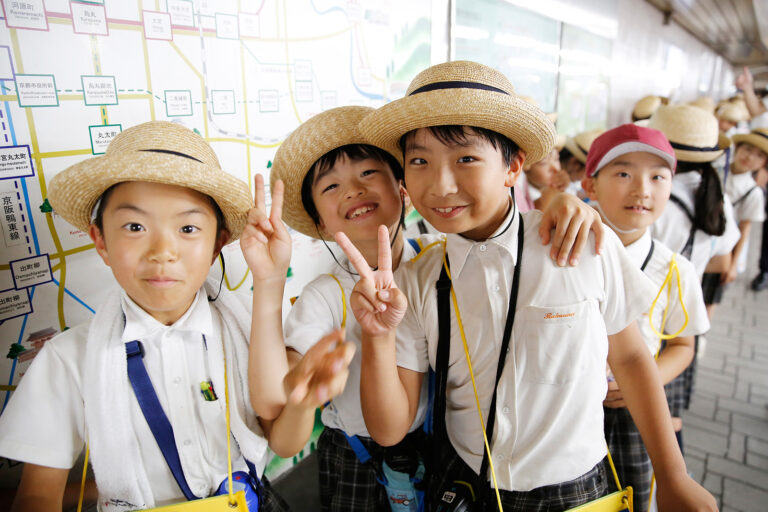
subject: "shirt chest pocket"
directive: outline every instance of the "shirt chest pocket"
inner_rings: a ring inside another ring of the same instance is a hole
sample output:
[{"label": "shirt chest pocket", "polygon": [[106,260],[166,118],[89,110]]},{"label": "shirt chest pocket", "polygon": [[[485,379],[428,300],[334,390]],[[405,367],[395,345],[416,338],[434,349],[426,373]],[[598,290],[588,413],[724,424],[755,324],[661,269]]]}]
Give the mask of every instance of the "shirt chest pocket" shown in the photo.
[{"label": "shirt chest pocket", "polygon": [[599,345],[593,343],[592,338],[601,330],[592,328],[596,322],[602,322],[596,301],[589,299],[575,304],[552,307],[527,306],[518,311],[520,318],[515,322],[520,328],[521,335],[516,340],[516,361],[524,379],[538,383],[559,385],[571,382],[579,378],[590,366],[590,362],[597,356],[594,351]]}]

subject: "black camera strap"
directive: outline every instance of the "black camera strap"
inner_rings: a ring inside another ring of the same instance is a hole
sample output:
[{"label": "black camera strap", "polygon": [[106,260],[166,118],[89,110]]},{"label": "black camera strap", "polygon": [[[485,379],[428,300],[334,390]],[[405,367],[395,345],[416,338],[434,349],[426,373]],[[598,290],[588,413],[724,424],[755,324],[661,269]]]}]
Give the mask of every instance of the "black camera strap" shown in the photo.
[{"label": "black camera strap", "polygon": [[[444,443],[449,442],[445,419],[447,392],[447,379],[450,350],[451,324],[450,298],[451,282],[446,269],[450,264],[446,254],[446,261],[436,285],[437,291],[438,331],[438,345],[436,357],[433,421],[434,434],[436,443]],[[517,257],[513,275],[509,304],[495,380],[494,390],[486,425],[486,434],[490,443],[494,430],[498,383],[502,375],[514,323],[519,288],[520,272],[524,239],[524,227],[522,215],[518,213],[519,219],[517,246]],[[479,479],[485,489],[486,476],[489,462],[487,451],[484,450]]]}]

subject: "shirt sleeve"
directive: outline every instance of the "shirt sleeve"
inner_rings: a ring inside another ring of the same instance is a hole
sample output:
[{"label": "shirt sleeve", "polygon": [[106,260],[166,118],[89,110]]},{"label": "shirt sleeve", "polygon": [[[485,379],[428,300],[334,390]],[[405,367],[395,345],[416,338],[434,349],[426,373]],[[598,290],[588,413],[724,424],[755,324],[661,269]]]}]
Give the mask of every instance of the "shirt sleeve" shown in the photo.
[{"label": "shirt sleeve", "polygon": [[[0,455],[11,459],[53,468],[68,469],[72,467],[84,446],[84,407],[78,377],[73,368],[56,349],[57,343],[56,338],[43,346],[20,381],[0,419]],[[75,362],[83,358],[73,358]]]},{"label": "shirt sleeve", "polygon": [[650,280],[632,261],[617,237],[611,230],[604,230],[603,245],[601,256],[604,275],[605,298],[601,307],[607,334],[611,335],[619,332],[638,319],[643,313],[647,311],[655,295],[654,286]]},{"label": "shirt sleeve", "polygon": [[405,316],[396,331],[396,360],[399,367],[423,373],[429,370],[428,345],[425,331],[422,326],[422,305],[419,295],[418,284],[416,280],[415,263],[402,264],[396,275],[396,281],[408,299],[408,306]]},{"label": "shirt sleeve", "polygon": [[764,201],[764,193],[757,187],[752,189],[736,208],[736,218],[740,221],[762,222],[765,218]]},{"label": "shirt sleeve", "polygon": [[[310,348],[322,337],[341,325],[343,313],[341,290],[331,276],[324,275],[317,278],[304,287],[287,316],[284,328],[284,336],[286,346],[295,350],[303,355]],[[351,315],[351,310],[346,314]]]},{"label": "shirt sleeve", "polygon": [[713,255],[723,255],[731,253],[734,247],[740,238],[741,233],[736,222],[734,208],[728,196],[724,196],[724,210],[726,221],[726,225],[725,232],[719,237],[715,237]]}]

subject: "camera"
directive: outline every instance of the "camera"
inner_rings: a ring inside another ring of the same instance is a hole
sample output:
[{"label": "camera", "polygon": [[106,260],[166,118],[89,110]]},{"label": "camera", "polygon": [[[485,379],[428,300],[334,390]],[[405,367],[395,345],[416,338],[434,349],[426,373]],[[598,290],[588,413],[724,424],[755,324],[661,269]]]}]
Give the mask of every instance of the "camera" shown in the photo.
[{"label": "camera", "polygon": [[433,512],[471,512],[478,511],[482,509],[481,503],[472,486],[470,483],[462,480],[455,480],[449,484],[448,488],[442,490],[435,496],[436,504]]}]

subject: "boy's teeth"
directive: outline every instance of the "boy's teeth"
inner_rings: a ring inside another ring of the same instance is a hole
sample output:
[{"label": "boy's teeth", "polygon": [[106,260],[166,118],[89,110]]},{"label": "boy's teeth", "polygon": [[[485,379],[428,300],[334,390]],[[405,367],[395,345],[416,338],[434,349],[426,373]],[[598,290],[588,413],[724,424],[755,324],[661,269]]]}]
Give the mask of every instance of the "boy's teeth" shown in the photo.
[{"label": "boy's teeth", "polygon": [[454,208],[452,207],[448,207],[450,208],[435,208],[438,212],[445,213],[450,213]]},{"label": "boy's teeth", "polygon": [[357,209],[353,211],[349,218],[351,219],[366,213],[374,209],[373,208],[372,206],[366,206]]}]

